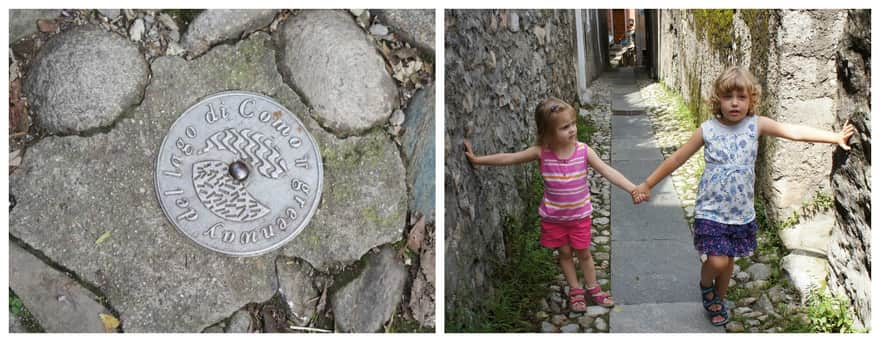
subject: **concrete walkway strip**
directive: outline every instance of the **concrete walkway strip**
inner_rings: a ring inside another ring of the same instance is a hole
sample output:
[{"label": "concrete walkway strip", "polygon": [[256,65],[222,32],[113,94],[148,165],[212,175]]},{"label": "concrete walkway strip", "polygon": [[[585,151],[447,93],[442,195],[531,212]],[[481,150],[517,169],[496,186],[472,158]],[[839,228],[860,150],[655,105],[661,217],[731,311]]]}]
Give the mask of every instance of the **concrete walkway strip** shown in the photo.
[{"label": "concrete walkway strip", "polygon": [[703,311],[694,309],[699,307],[699,302],[682,302],[678,303],[643,304],[633,305],[621,305],[613,310],[610,325],[610,332],[655,333],[694,333],[723,332],[723,328],[713,327],[708,322],[708,317]]},{"label": "concrete walkway strip", "polygon": [[[699,256],[693,247],[692,238],[681,203],[669,176],[653,188],[651,201],[633,206],[630,194],[616,188],[612,189],[611,202],[612,241],[611,256],[612,293],[619,305],[610,314],[610,332],[636,333],[671,332],[723,332],[724,328],[712,326],[699,302],[700,293],[698,287],[700,264]],[[664,159],[654,140],[650,120],[644,115],[613,116],[611,150],[612,166],[636,184],[641,183]],[[616,112],[644,110],[640,93],[636,85],[636,74],[628,70],[616,73],[612,95],[612,110]]]}]

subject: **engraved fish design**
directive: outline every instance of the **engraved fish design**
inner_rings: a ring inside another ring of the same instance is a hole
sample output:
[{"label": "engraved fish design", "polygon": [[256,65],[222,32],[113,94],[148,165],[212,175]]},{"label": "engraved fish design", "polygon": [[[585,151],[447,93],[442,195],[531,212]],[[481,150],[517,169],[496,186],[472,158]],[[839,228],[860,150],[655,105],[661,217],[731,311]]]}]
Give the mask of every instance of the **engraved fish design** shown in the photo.
[{"label": "engraved fish design", "polygon": [[223,219],[240,222],[252,221],[269,214],[270,209],[255,199],[246,189],[244,184],[233,179],[229,174],[228,169],[229,165],[221,161],[207,160],[193,164],[193,181],[199,201],[213,213]]},{"label": "engraved fish design", "polygon": [[273,145],[272,139],[259,132],[248,129],[237,130],[232,128],[227,128],[212,135],[207,139],[205,147],[199,151],[199,155],[205,153],[213,149],[224,151],[228,151],[236,155],[239,159],[247,161],[262,175],[269,178],[276,179],[289,170],[286,161],[281,158],[281,154],[279,148]]}]

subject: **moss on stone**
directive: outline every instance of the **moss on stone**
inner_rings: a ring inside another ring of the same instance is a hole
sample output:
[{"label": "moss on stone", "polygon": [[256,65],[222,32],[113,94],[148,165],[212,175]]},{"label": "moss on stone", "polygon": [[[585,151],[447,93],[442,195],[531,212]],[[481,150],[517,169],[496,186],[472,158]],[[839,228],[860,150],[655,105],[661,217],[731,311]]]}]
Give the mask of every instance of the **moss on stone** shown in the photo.
[{"label": "moss on stone", "polygon": [[366,207],[361,210],[362,216],[369,222],[374,225],[382,227],[386,227],[393,226],[395,223],[393,217],[390,215],[380,215],[379,210],[377,203],[380,202],[372,202],[375,204],[370,206]]},{"label": "moss on stone", "polygon": [[744,9],[739,13],[742,19],[745,23],[749,30],[751,55],[749,63],[749,68],[752,73],[757,76],[759,82],[764,90],[759,106],[757,110],[761,113],[766,113],[769,107],[767,102],[767,78],[762,76],[768,74],[769,64],[769,49],[774,44],[773,37],[771,37],[770,26],[771,19],[774,14],[773,10],[763,9]]},{"label": "moss on stone", "polygon": [[708,41],[710,46],[718,53],[723,54],[730,52],[734,41],[733,18],[736,10],[730,9],[696,9],[691,12],[693,20],[693,26],[698,35],[702,37]]}]

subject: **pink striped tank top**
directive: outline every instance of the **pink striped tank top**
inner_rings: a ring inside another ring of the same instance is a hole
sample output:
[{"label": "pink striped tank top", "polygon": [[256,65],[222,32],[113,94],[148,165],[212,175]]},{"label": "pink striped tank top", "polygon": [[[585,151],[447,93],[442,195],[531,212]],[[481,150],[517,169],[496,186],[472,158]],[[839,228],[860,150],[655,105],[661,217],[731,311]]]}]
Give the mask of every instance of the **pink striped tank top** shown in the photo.
[{"label": "pink striped tank top", "polygon": [[590,190],[588,178],[587,145],[578,141],[575,152],[567,159],[559,159],[550,148],[542,148],[540,159],[540,169],[544,182],[544,194],[542,202],[538,209],[542,220],[558,222],[574,221],[589,217],[592,211],[592,205],[590,199]]}]

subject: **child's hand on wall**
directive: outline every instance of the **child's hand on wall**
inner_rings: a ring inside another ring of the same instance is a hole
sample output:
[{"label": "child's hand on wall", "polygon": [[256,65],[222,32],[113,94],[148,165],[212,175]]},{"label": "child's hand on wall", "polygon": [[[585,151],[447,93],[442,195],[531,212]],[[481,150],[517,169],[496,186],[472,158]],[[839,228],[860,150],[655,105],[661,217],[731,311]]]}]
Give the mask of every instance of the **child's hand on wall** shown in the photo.
[{"label": "child's hand on wall", "polygon": [[851,148],[849,145],[849,140],[851,136],[855,133],[855,129],[848,119],[843,128],[840,133],[839,132],[840,137],[838,141],[838,145],[845,150],[849,151]]},{"label": "child's hand on wall", "polygon": [[476,161],[477,157],[472,151],[472,147],[469,141],[470,140],[464,139],[465,154],[468,160],[471,164],[477,164]]}]

